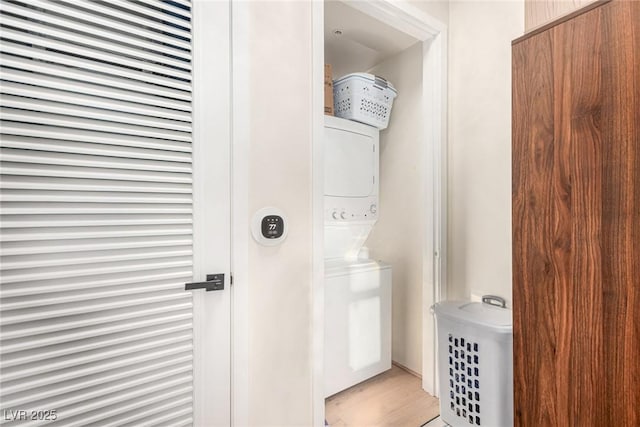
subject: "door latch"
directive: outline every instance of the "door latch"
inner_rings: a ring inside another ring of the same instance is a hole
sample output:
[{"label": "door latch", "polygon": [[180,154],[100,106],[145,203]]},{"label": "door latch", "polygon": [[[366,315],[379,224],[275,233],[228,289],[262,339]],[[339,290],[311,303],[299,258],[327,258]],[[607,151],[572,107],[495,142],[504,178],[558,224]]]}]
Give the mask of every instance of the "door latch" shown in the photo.
[{"label": "door latch", "polygon": [[185,290],[204,289],[207,291],[211,291],[224,290],[224,274],[207,274],[206,281],[202,282],[186,283],[185,286]]}]

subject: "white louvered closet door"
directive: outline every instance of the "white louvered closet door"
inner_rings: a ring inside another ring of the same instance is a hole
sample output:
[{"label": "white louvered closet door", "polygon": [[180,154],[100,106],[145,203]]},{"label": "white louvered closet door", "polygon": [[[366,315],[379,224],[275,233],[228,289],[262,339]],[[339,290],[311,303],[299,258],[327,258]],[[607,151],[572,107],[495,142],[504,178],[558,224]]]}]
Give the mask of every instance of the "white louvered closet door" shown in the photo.
[{"label": "white louvered closet door", "polygon": [[[1,420],[1,425],[43,425],[88,426],[158,425],[167,426],[229,424],[229,289],[217,292],[184,291],[184,283],[204,280],[205,273],[229,273],[228,102],[228,4],[219,1],[208,20],[212,27],[201,34],[218,40],[192,40],[192,6],[190,0],[62,0],[1,0],[1,222]],[[201,77],[208,74],[216,80],[220,96],[194,97],[193,87],[212,92],[214,86]],[[202,70],[192,70],[192,44],[195,64],[201,56]],[[217,111],[216,117],[206,117],[205,111]]]}]

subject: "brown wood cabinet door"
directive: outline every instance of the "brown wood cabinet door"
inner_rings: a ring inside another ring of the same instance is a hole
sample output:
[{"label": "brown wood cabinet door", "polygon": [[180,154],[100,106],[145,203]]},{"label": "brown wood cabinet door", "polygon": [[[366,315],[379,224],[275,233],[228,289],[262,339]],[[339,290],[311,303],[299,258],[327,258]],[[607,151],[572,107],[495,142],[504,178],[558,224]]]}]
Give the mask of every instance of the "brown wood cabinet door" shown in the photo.
[{"label": "brown wood cabinet door", "polygon": [[513,43],[513,274],[514,356],[514,425],[535,427],[548,426],[640,426],[640,2],[613,0]]}]

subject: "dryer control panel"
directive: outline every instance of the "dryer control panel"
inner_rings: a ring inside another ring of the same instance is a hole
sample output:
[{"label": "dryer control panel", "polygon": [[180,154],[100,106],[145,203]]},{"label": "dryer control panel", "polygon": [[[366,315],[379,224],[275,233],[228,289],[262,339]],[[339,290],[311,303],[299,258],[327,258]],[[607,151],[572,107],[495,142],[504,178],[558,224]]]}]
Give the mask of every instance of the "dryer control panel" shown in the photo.
[{"label": "dryer control panel", "polygon": [[378,216],[378,196],[373,196],[362,198],[349,198],[325,196],[325,222],[333,222],[366,221],[377,220]]}]

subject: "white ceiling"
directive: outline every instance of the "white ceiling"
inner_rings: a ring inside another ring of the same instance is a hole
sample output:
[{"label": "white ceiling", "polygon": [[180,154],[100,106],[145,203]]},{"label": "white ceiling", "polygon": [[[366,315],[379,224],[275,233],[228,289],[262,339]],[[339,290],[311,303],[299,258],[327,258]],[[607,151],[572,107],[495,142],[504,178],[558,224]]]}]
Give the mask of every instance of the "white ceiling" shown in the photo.
[{"label": "white ceiling", "polygon": [[[376,19],[354,9],[341,1],[327,0],[325,4],[325,62],[333,66],[333,78],[335,79],[352,72],[364,72],[388,58],[404,50],[418,41],[412,37],[387,25]],[[342,35],[333,34],[337,30],[342,31]]]}]

